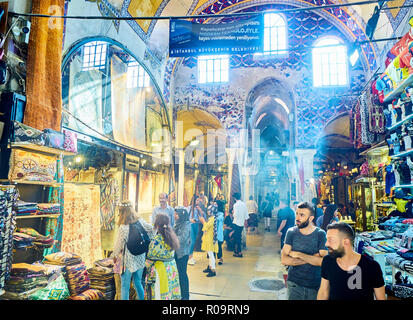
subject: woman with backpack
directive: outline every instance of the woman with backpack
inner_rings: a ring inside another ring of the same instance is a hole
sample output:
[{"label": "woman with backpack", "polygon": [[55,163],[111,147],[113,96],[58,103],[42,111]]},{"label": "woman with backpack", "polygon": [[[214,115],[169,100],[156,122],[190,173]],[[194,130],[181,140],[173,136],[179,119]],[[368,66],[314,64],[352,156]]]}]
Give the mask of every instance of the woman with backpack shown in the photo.
[{"label": "woman with backpack", "polygon": [[136,291],[140,300],[144,300],[144,290],[142,284],[142,277],[145,264],[146,252],[136,255],[130,250],[135,251],[136,247],[129,241],[130,237],[130,233],[134,232],[136,227],[140,230],[144,230],[148,239],[151,239],[153,235],[153,227],[138,216],[129,201],[125,201],[120,204],[119,209],[118,229],[113,254],[115,263],[120,259],[122,260],[122,264],[120,272],[121,284],[121,300],[129,300],[129,294],[131,282],[132,279]]},{"label": "woman with backpack", "polygon": [[154,226],[156,233],[150,244],[146,258],[146,264],[147,272],[146,274],[145,299],[150,300],[181,300],[181,295],[178,271],[174,255],[175,255],[175,251],[179,249],[179,240],[170,224],[170,219],[168,215],[161,213],[156,215]]},{"label": "woman with backpack", "polygon": [[182,300],[189,300],[189,282],[187,272],[187,267],[191,245],[191,224],[189,221],[189,215],[187,211],[184,207],[176,207],[175,210],[175,221],[174,230],[179,240],[180,245],[179,249],[175,251],[175,258],[178,270],[181,293]]}]

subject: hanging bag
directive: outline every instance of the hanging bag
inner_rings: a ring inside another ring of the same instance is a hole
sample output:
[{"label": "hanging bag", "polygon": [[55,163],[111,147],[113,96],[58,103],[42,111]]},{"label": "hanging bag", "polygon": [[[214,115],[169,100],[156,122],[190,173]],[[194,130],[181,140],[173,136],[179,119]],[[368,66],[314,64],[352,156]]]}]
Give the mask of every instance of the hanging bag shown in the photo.
[{"label": "hanging bag", "polygon": [[136,221],[138,222],[129,225],[129,231],[128,240],[126,244],[127,247],[129,251],[132,255],[140,255],[147,252],[150,242],[149,236],[148,235],[139,221]]}]

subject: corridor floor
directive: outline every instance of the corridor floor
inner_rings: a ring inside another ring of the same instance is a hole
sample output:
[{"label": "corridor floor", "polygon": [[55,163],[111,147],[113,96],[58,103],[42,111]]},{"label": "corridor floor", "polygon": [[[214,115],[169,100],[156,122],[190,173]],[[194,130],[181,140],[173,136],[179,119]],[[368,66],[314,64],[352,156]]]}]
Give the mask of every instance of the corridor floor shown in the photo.
[{"label": "corridor floor", "polygon": [[280,244],[280,240],[274,231],[275,227],[275,221],[271,222],[271,232],[264,232],[264,225],[260,222],[259,229],[259,234],[247,234],[247,249],[243,251],[243,258],[239,258],[233,257],[233,252],[227,251],[225,243],[223,246],[223,265],[217,265],[216,269],[217,277],[207,278],[205,273],[201,272],[208,266],[208,260],[205,252],[194,252],[194,257],[196,261],[196,265],[188,265],[188,271],[190,290],[190,300],[285,300],[285,289],[278,291],[261,291],[253,290],[249,284],[251,280],[258,279],[275,279],[284,281],[283,276],[286,272],[285,267],[281,265],[279,252]]}]

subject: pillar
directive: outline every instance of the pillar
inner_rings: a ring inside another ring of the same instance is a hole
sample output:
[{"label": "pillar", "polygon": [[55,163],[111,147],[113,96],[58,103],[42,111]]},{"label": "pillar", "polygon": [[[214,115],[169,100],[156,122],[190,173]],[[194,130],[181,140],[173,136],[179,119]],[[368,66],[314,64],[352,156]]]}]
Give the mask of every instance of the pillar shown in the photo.
[{"label": "pillar", "polygon": [[183,206],[184,202],[184,191],[185,179],[184,181],[185,175],[185,153],[183,149],[179,149],[178,153],[179,155],[179,165],[178,184],[178,206]]}]

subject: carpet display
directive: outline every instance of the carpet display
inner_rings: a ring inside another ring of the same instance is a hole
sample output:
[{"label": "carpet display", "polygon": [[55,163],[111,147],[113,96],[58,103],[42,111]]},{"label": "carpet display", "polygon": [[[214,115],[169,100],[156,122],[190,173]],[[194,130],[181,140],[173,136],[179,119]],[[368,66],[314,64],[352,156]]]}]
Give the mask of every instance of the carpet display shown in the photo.
[{"label": "carpet display", "polygon": [[122,174],[121,172],[116,172],[116,173],[108,175],[102,178],[102,182],[100,196],[101,201],[100,206],[101,226],[103,230],[113,230],[115,226],[115,220],[116,206],[120,199],[121,182]]},{"label": "carpet display", "polygon": [[[60,130],[62,111],[62,97],[61,72],[63,29],[63,21],[59,20],[52,22],[48,19],[38,18],[32,18],[31,25],[27,63],[27,88],[26,92],[27,100],[27,104],[25,108],[24,123],[41,130],[45,128],[50,128],[56,130]],[[50,14],[50,8],[54,8],[57,15],[64,13],[64,0],[34,0],[32,3],[32,13],[43,14]],[[53,28],[49,26],[53,22]]]},{"label": "carpet display", "polygon": [[80,256],[76,254],[64,252],[58,252],[48,255],[47,254],[44,258],[44,264],[53,265],[63,266],[67,266],[76,265],[82,262],[82,260]]},{"label": "carpet display", "polygon": [[64,188],[64,213],[63,224],[62,243],[61,250],[65,252],[70,252],[81,256],[87,267],[92,267],[94,262],[102,258],[100,223],[100,187],[97,185],[79,185],[71,183],[65,183]]},{"label": "carpet display", "polygon": [[17,189],[13,186],[0,186],[0,294],[3,290],[4,286],[6,282],[10,277],[10,273],[12,266],[13,238],[13,232],[14,232],[16,223],[15,218],[15,212],[13,209],[18,197],[18,193]]},{"label": "carpet display", "polygon": [[111,261],[109,265],[105,267],[99,264],[99,262],[95,262],[95,267],[88,269],[88,272],[90,280],[90,288],[98,290],[103,294],[102,299],[105,300],[114,300],[116,294],[116,290],[114,277],[113,266],[113,259],[110,259]]},{"label": "carpet display", "polygon": [[82,261],[82,263],[72,266],[66,266],[66,277],[69,289],[71,296],[76,296],[89,289],[90,287],[90,281],[88,273],[85,265]]}]

